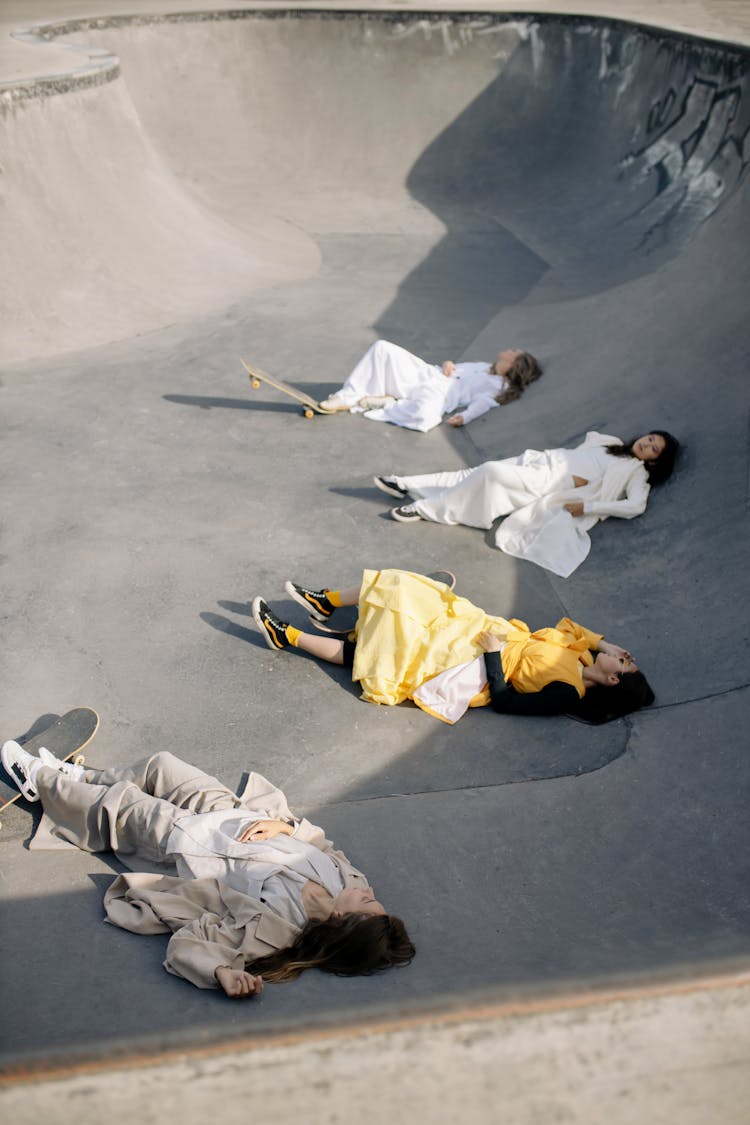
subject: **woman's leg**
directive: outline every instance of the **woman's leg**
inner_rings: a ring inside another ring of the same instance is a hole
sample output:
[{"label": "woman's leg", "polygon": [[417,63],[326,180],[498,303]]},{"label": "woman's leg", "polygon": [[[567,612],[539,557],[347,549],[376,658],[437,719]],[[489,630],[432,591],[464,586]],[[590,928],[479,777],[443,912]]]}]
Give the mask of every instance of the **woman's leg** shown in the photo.
[{"label": "woman's leg", "polygon": [[388,395],[398,398],[406,397],[411,389],[420,382],[431,369],[429,364],[401,347],[384,340],[378,340],[367,350],[334,397],[356,406],[362,397]]},{"label": "woman's leg", "polygon": [[179,808],[193,812],[202,812],[222,808],[233,808],[239,801],[229,788],[212,775],[168,752],[158,752],[127,766],[120,766],[102,770],[87,769],[84,774],[85,780],[90,783],[109,786],[122,782],[129,782],[146,794],[165,800]]},{"label": "woman's leg", "polygon": [[429,372],[428,377],[415,385],[409,393],[395,401],[374,409],[366,410],[365,417],[369,420],[386,422],[423,433],[428,432],[442,422],[445,408],[445,402],[450,383],[448,379],[436,372]]},{"label": "woman's leg", "polygon": [[[490,528],[494,520],[535,500],[539,494],[529,488],[531,483],[520,457],[501,461],[487,462],[471,470],[464,470],[454,474],[434,474],[430,483],[428,478],[398,477],[396,482],[421,497],[409,506],[425,519],[451,525],[459,524],[485,529]],[[454,482],[441,486],[441,479],[454,478]]]},{"label": "woman's leg", "polygon": [[276,650],[291,648],[298,648],[318,659],[340,665],[344,663],[344,642],[337,638],[305,633],[280,618],[274,613],[263,599],[256,597],[253,602],[252,607],[254,620],[269,648]]},{"label": "woman's leg", "polygon": [[184,811],[199,812],[238,807],[240,800],[221,782],[168,753],[158,753],[127,767],[116,767],[109,770],[84,770],[84,780],[77,781],[49,767],[42,767],[35,777],[44,810],[54,824],[54,835],[90,852],[112,851],[124,856],[136,856],[153,863],[161,863],[165,860],[167,840],[176,820]]}]

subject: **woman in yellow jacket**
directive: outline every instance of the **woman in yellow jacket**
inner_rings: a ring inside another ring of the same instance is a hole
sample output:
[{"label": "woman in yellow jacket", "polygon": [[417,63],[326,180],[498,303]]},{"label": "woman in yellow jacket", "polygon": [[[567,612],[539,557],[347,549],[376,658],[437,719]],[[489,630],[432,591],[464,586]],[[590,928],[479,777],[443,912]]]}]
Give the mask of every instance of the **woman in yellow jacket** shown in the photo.
[{"label": "woman in yellow jacket", "polygon": [[469,707],[490,704],[497,712],[530,715],[570,714],[592,722],[608,721],[653,702],[654,695],[629,652],[565,617],[556,626],[532,632],[524,622],[491,615],[453,592],[448,585],[406,570],[365,570],[360,586],[339,590],[315,590],[287,581],[286,592],[319,623],[326,621],[337,607],[358,605],[358,619],[353,635],[346,639],[303,632],[276,616],[262,598],[254,598],[252,615],[270,648],[297,648],[321,660],[352,667],[352,678],[360,683],[364,700],[393,706],[409,698],[428,713],[453,724]]}]

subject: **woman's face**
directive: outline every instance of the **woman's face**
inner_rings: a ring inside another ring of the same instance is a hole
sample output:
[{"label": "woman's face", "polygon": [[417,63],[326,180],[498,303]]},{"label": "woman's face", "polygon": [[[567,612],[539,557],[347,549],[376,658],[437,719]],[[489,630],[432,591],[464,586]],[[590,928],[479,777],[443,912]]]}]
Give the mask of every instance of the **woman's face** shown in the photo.
[{"label": "woman's face", "polygon": [[374,915],[384,915],[386,911],[382,904],[376,900],[373,888],[369,887],[363,888],[349,887],[340,892],[335,898],[333,904],[333,913],[341,915],[351,914]]},{"label": "woman's face", "polygon": [[664,439],[661,435],[650,433],[639,438],[633,443],[632,452],[635,457],[642,461],[647,462],[656,460],[664,450],[666,444]]},{"label": "woman's face", "polygon": [[516,360],[522,353],[520,349],[509,349],[500,352],[492,368],[492,373],[499,376],[505,375],[511,368]]},{"label": "woman's face", "polygon": [[599,679],[601,683],[613,686],[618,683],[621,674],[637,671],[638,667],[632,658],[616,656],[605,653],[598,653],[595,662],[595,666],[599,674]]}]

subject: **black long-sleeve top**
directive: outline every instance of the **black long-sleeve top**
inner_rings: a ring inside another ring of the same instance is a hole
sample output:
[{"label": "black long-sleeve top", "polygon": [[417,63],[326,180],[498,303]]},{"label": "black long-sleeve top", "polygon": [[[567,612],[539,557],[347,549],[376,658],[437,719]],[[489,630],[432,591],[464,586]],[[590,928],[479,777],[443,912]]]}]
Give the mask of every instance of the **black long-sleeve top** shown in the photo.
[{"label": "black long-sleeve top", "polygon": [[567,713],[574,709],[579,700],[578,694],[573,686],[559,681],[553,681],[537,692],[520,693],[504,680],[500,652],[488,652],[484,655],[492,708],[499,713],[532,716],[547,716]]}]

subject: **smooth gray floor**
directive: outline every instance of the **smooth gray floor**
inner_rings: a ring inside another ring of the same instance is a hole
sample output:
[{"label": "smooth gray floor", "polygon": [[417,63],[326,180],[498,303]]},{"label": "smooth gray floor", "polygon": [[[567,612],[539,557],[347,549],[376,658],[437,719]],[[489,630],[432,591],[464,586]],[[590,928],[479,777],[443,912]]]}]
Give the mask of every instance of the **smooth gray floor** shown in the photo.
[{"label": "smooth gray floor", "polygon": [[[101,895],[111,868],[97,857],[28,852],[33,811],[21,804],[4,816],[2,979],[5,1066],[403,1012],[746,963],[750,950],[748,875],[748,54],[590,21],[535,20],[532,34],[504,33],[503,52],[475,25],[464,49],[447,50],[440,32],[391,20],[264,20],[291,69],[280,74],[278,116],[267,88],[269,191],[295,183],[283,201],[321,254],[318,271],[237,300],[230,308],[108,346],[5,366],[2,371],[2,739],[80,703],[97,707],[103,720],[89,761],[105,765],[165,747],[237,784],[244,769],[261,769],[369,874],[419,945],[410,969],[349,982],[311,975],[244,1005],[195,989],[161,971],[162,938],[143,939],[101,924]],[[491,611],[552,624],[563,612],[632,648],[658,694],[652,710],[599,730],[564,720],[506,719],[476,711],[450,729],[409,706],[376,709],[361,703],[343,671],[269,651],[254,630],[247,600],[258,593],[303,624],[282,590],[285,577],[326,584],[353,584],[364,566],[450,567],[460,591]],[[611,520],[594,530],[591,557],[567,582],[491,549],[488,535],[386,519],[387,499],[370,485],[376,472],[405,474],[570,443],[592,428],[628,437],[658,427],[674,431],[686,445],[679,471],[636,522]],[[242,354],[323,397],[377,335],[394,339],[431,359],[489,357],[500,345],[529,347],[544,360],[544,379],[517,402],[459,432],[445,427],[425,436],[347,416],[303,420],[293,405],[265,388],[253,393],[237,359]],[[242,226],[236,184],[210,182],[189,132],[206,138],[188,82],[179,112],[164,103],[181,38],[159,72],[149,51],[179,35],[199,58],[204,33],[211,59],[233,38],[249,49],[252,21],[106,29],[145,127],[183,115],[187,135],[152,125],[163,157],[205,204]],[[288,145],[279,140],[287,85],[311,58],[331,82],[307,116],[290,115]],[[367,97],[346,97],[336,85],[338,59],[354,43]],[[213,145],[250,161],[262,156],[264,138],[215,130]],[[413,145],[402,194],[386,170],[368,198],[368,168],[401,166]],[[381,89],[384,117],[372,112],[385,58],[406,84]],[[439,129],[433,66],[451,95]],[[228,106],[230,125],[257,109],[251,101]],[[350,168],[341,154],[361,137]]]}]

